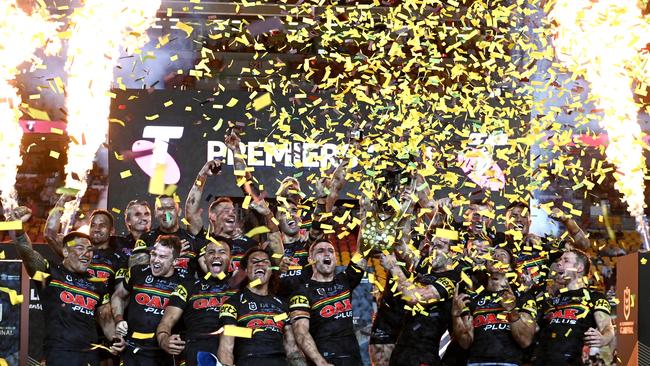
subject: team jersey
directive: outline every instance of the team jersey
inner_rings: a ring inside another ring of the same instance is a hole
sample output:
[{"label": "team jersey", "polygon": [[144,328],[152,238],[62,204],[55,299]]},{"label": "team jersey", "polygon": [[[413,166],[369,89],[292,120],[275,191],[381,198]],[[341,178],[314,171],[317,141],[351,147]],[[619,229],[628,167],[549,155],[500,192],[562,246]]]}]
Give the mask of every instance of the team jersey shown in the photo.
[{"label": "team jersey", "polygon": [[130,232],[126,235],[111,236],[111,246],[114,247],[121,257],[125,259],[123,266],[125,269],[128,264],[128,259],[132,252],[135,247],[137,241]]},{"label": "team jersey", "polygon": [[370,344],[395,344],[401,327],[401,322],[406,313],[405,307],[407,303],[396,293],[397,287],[393,278],[389,276],[385,282],[384,290],[380,299],[378,309],[373,320],[371,333]]},{"label": "team jersey", "polygon": [[90,275],[106,282],[109,293],[113,293],[117,273],[121,267],[124,260],[120,253],[113,248],[107,249],[93,249],[93,257],[87,270]]},{"label": "team jersey", "polygon": [[279,298],[271,295],[261,296],[253,293],[247,287],[229,298],[221,308],[219,318],[222,325],[233,325],[253,329],[252,338],[235,338],[234,357],[235,365],[248,358],[273,357],[284,357],[285,353],[283,342],[284,327],[288,324],[287,305]]},{"label": "team jersey", "polygon": [[186,335],[186,339],[195,341],[201,339],[209,338],[213,335],[214,342],[218,342],[218,338],[212,334],[219,329],[219,312],[222,305],[231,297],[235,294],[235,290],[229,288],[228,279],[220,280],[210,277],[207,280],[203,278],[193,281],[187,281],[177,286],[171,296],[168,306],[173,306],[183,310],[183,320],[187,330]]},{"label": "team jersey", "polygon": [[310,277],[312,273],[311,268],[307,265],[309,264],[308,257],[309,256],[308,249],[308,241],[299,240],[291,243],[284,244],[284,256],[290,259],[289,270],[285,273],[280,273],[280,286],[278,295],[288,300],[308,277]]},{"label": "team jersey", "polygon": [[231,257],[229,272],[233,272],[239,268],[240,261],[245,253],[250,249],[258,246],[258,242],[255,240],[245,236],[240,236],[233,238],[210,234],[204,229],[196,236],[203,239],[202,246],[200,247],[201,251],[206,244],[210,241],[219,241],[227,243],[230,247]]},{"label": "team jersey", "polygon": [[562,254],[562,250],[563,242],[554,238],[542,237],[539,242],[533,244],[525,240],[517,241],[509,236],[506,246],[512,253],[514,257],[514,261],[518,271],[529,275],[535,284],[543,284],[548,274],[550,265],[558,256]]},{"label": "team jersey", "polygon": [[364,272],[361,268],[350,262],[345,271],[335,275],[334,280],[327,282],[319,282],[308,278],[295,295],[291,296],[290,307],[291,311],[301,310],[309,313],[309,330],[321,355],[327,358],[348,357],[359,357],[360,352],[357,340],[354,333],[353,324],[352,299],[351,294],[353,289],[361,282]]},{"label": "team jersey", "polygon": [[68,271],[62,264],[47,264],[47,286],[38,288],[39,296],[43,305],[45,324],[45,347],[46,353],[50,350],[55,350],[81,352],[91,352],[92,344],[98,344],[98,336],[95,317],[97,308],[103,305],[108,304],[110,300],[105,281],[98,281],[87,273],[80,274]]},{"label": "team jersey", "polygon": [[[153,350],[158,349],[157,341],[153,335],[164,313],[164,310],[168,304],[172,293],[184,278],[175,271],[173,275],[169,277],[157,277],[153,276],[149,265],[136,265],[126,272],[123,282],[124,287],[130,293],[126,319],[129,326],[127,338],[129,340],[143,349]],[[138,335],[134,336],[137,331]]]},{"label": "team jersey", "polygon": [[597,310],[610,316],[611,307],[608,301],[602,294],[584,289],[579,289],[560,293],[554,297],[538,299],[540,311],[539,324],[540,328],[539,335],[539,343],[537,348],[535,365],[577,365],[581,364],[582,351],[584,344],[584,334],[590,328],[598,329],[594,314]]},{"label": "team jersey", "polygon": [[174,266],[178,274],[187,278],[192,278],[195,276],[198,266],[197,258],[199,251],[205,244],[202,239],[193,235],[187,230],[180,228],[175,233],[165,233],[159,228],[155,228],[148,232],[143,234],[140,239],[136,242],[135,247],[132,252],[135,253],[141,252],[152,247],[155,243],[158,237],[162,235],[171,235],[176,236],[182,240],[186,240],[189,244],[189,249],[183,252],[175,261]]},{"label": "team jersey", "polygon": [[391,356],[390,365],[396,365],[424,364],[433,365],[441,364],[438,352],[442,335],[449,329],[451,322],[451,300],[454,294],[456,284],[460,278],[460,270],[456,269],[449,271],[428,273],[423,268],[419,268],[416,281],[419,285],[432,286],[437,290],[441,297],[440,299],[427,304],[422,304],[411,306],[404,319],[401,332],[398,337],[395,350]]},{"label": "team jersey", "polygon": [[[504,363],[521,364],[523,356],[523,350],[517,343],[511,333],[511,325],[507,318],[507,312],[500,303],[501,297],[500,292],[491,292],[486,290],[471,298],[469,306],[473,321],[473,341],[469,350],[469,361],[475,363]],[[536,303],[532,295],[525,294],[514,294],[517,300],[516,311],[525,312],[531,315],[532,319],[536,319],[537,313]]]}]

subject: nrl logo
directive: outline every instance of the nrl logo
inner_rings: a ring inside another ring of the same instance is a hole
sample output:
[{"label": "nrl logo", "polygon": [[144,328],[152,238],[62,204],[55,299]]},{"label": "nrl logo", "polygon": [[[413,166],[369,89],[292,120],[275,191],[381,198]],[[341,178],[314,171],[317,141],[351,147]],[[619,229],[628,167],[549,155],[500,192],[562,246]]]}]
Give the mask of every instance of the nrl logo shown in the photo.
[{"label": "nrl logo", "polygon": [[623,301],[624,305],[623,314],[626,321],[627,321],[630,315],[632,298],[631,300],[631,292],[627,285],[624,291],[624,297]]}]

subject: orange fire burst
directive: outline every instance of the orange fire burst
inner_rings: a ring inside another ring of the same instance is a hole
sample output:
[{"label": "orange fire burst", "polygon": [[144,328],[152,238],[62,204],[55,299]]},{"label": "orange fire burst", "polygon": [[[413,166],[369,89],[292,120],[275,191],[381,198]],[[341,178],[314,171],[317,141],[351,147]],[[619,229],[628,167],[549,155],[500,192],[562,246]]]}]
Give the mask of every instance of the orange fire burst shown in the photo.
[{"label": "orange fire burst", "polygon": [[48,45],[47,51],[54,52],[60,44],[56,35],[57,24],[49,21],[49,14],[44,10],[36,11],[30,15],[21,10],[14,1],[1,1],[0,6],[0,119],[2,123],[0,130],[0,183],[1,199],[5,213],[17,206],[15,187],[17,168],[22,164],[22,158],[20,152],[21,141],[23,133],[18,121],[22,114],[19,109],[21,99],[16,88],[10,83],[18,72],[17,68],[25,61],[35,61],[34,51]]},{"label": "orange fire burst", "polygon": [[634,81],[642,78],[644,58],[640,51],[650,40],[650,25],[634,0],[607,0],[589,1],[559,0],[550,15],[551,20],[557,23],[554,45],[558,59],[572,71],[583,76],[590,84],[591,95],[595,97],[598,108],[603,111],[600,125],[607,130],[609,137],[609,144],[606,150],[607,160],[617,167],[616,178],[616,187],[623,195],[631,215],[640,218],[643,214],[644,204],[644,184],[645,162],[642,152],[641,129],[637,121],[640,106],[635,103],[633,88]]},{"label": "orange fire burst", "polygon": [[[67,130],[71,140],[68,149],[68,163],[66,167],[66,186],[79,190],[77,197],[82,197],[87,187],[86,176],[91,168],[98,148],[106,141],[111,97],[109,93],[113,77],[113,70],[120,55],[121,48],[134,52],[148,41],[146,31],[154,24],[156,12],[161,4],[161,0],[86,0],[83,7],[75,10],[70,19],[71,29],[66,67],[68,78],[66,86],[67,95],[66,104],[68,115],[68,123]],[[72,202],[66,208],[63,221],[67,222],[78,206],[78,200]]]}]

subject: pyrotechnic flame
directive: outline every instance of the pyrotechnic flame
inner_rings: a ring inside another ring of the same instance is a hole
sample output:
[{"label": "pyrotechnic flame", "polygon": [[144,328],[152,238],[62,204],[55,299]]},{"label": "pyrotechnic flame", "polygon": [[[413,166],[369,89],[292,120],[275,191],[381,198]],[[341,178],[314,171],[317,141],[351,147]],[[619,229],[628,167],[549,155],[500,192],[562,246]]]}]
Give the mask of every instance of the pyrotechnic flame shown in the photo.
[{"label": "pyrotechnic flame", "polygon": [[92,167],[97,150],[106,141],[110,103],[110,89],[113,76],[113,69],[117,63],[121,47],[132,52],[143,46],[148,40],[146,32],[154,23],[156,12],[161,4],[161,0],[87,0],[83,7],[76,9],[71,16],[71,30],[66,67],[68,73],[66,106],[68,115],[67,131],[71,140],[67,151],[68,161],[66,168],[66,186],[79,190],[76,201],[71,201],[66,207],[62,221],[68,223],[87,187],[87,173]]},{"label": "pyrotechnic flame", "polygon": [[643,60],[639,51],[650,41],[650,26],[638,7],[635,0],[603,0],[593,1],[559,0],[549,16],[557,24],[554,45],[558,59],[574,72],[581,73],[590,84],[590,91],[603,115],[599,125],[608,131],[609,143],[606,152],[608,161],[617,167],[616,178],[616,187],[623,195],[631,216],[640,217],[645,206],[644,199],[644,182],[645,162],[642,154],[641,129],[637,122],[639,106],[634,102],[633,85],[635,79],[642,78]]},{"label": "pyrotechnic flame", "polygon": [[58,44],[56,34],[57,23],[48,21],[49,15],[43,10],[30,15],[21,10],[14,1],[4,1],[0,2],[0,55],[0,147],[0,195],[5,213],[18,206],[15,187],[17,169],[22,163],[20,148],[23,132],[18,120],[22,114],[19,109],[21,99],[16,88],[10,84],[18,72],[17,67],[24,62],[38,60],[33,54],[37,49],[47,45],[52,40],[51,46],[47,48],[48,53],[56,51]]}]

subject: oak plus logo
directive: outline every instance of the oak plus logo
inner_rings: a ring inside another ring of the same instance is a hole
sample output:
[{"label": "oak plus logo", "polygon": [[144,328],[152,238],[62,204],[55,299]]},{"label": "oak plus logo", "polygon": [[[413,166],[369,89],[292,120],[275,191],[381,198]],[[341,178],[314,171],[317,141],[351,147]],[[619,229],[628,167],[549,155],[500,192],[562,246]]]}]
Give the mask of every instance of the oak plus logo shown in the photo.
[{"label": "oak plus logo", "polygon": [[150,177],[154,176],[154,172],[157,165],[165,165],[164,184],[176,184],[180,179],[180,169],[178,164],[168,152],[168,148],[170,140],[179,139],[183,136],[184,127],[180,126],[145,126],[143,133],[143,138],[154,139],[154,141],[144,140],[138,140],[134,142],[131,149],[135,157],[135,160],[140,169]]}]

